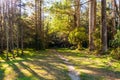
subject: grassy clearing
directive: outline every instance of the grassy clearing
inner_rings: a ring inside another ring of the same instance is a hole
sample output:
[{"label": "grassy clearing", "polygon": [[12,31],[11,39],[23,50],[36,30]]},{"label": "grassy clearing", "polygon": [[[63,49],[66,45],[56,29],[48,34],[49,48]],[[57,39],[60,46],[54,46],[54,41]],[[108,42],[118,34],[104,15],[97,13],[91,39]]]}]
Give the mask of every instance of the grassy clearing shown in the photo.
[{"label": "grassy clearing", "polygon": [[62,55],[68,59],[71,63],[73,63],[76,68],[76,70],[80,72],[80,74],[81,80],[120,80],[120,61],[115,60],[111,57],[107,55],[101,56],[97,56],[89,54],[87,54],[88,52],[84,50],[85,51],[78,51],[66,49],[58,49],[58,52],[62,53],[60,54]]},{"label": "grassy clearing", "polygon": [[20,57],[15,58],[17,59],[12,59],[11,57],[10,61],[5,61],[5,59],[4,55],[0,55],[0,80],[70,80],[70,79],[67,74],[67,68],[65,64],[54,54],[53,53],[51,50],[41,51],[35,51],[31,49],[32,50],[28,49],[24,51],[24,56]]}]

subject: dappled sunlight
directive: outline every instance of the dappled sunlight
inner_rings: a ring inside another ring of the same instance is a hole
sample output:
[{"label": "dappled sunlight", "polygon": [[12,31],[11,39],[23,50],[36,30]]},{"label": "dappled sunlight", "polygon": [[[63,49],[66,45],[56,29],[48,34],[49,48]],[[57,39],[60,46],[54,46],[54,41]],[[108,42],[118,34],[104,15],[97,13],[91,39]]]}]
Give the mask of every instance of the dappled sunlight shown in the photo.
[{"label": "dappled sunlight", "polygon": [[26,76],[32,76],[32,75],[29,71],[24,68],[25,67],[19,64],[20,63],[15,63],[16,67],[18,67],[19,71],[20,69],[22,73]]},{"label": "dappled sunlight", "polygon": [[18,74],[16,74],[18,73],[13,70],[13,66],[12,68],[9,64],[3,63],[2,64],[0,70],[2,70],[3,68],[4,72],[0,72],[0,76],[1,78],[3,74],[5,76],[1,79],[0,77],[0,80],[15,80]]},{"label": "dappled sunlight", "polygon": [[90,74],[94,74],[94,71],[85,69],[77,70],[80,72],[84,72]]},{"label": "dappled sunlight", "polygon": [[[68,61],[72,62],[74,66],[75,66],[77,71],[79,71],[80,75],[80,77],[84,80],[105,80],[103,79],[108,80],[115,80],[120,79],[120,62],[113,60],[111,57],[107,56],[97,56],[88,54],[84,53],[86,54],[81,53],[81,50],[78,54],[78,52],[72,52],[72,50],[69,50],[69,53],[67,52],[62,51],[58,50],[62,56],[63,55],[66,59],[67,57]],[[83,73],[85,74],[82,74]]]},{"label": "dappled sunlight", "polygon": [[[2,68],[0,68],[0,70],[4,70],[1,72],[0,73],[0,80],[11,80],[9,79],[13,80],[17,80],[15,79],[20,80],[58,80],[60,79],[65,80],[69,80],[69,78],[67,74],[67,68],[65,64],[51,51],[43,52],[45,51],[41,52],[34,52],[34,55],[29,55],[30,53],[30,51],[24,51],[26,52],[23,57],[18,57],[14,59],[12,59],[9,61],[5,61],[5,62],[0,61],[1,62],[2,62],[2,65],[0,65]],[[28,55],[28,56],[25,55],[29,54]],[[31,54],[33,54],[32,52]]]},{"label": "dappled sunlight", "polygon": [[[14,58],[16,59],[12,59],[9,61],[3,60],[5,61],[0,60],[1,64],[0,65],[0,80],[20,80],[61,80],[70,80],[69,76],[67,75],[68,71],[68,69],[66,65],[63,60],[59,59],[56,52],[53,50],[46,50],[48,51],[38,52],[33,55],[27,56],[26,57],[27,53],[26,52],[25,56]],[[71,52],[67,53],[63,52],[65,53],[59,53],[63,56],[74,66],[75,66],[77,72],[78,71],[80,73],[80,77],[83,78],[85,77],[88,78],[88,79],[83,79],[84,80],[89,80],[89,79],[90,78],[94,80],[112,79],[120,79],[119,74],[120,76],[120,68],[117,66],[120,66],[120,64],[117,62],[110,59],[112,58],[101,57],[93,56],[89,56],[88,58],[88,55],[84,56],[86,55],[77,52],[76,54],[75,52],[69,53]],[[28,51],[29,53],[27,54],[30,54],[30,52]]]},{"label": "dappled sunlight", "polygon": [[8,69],[7,67],[4,73],[4,77],[5,76],[3,80],[15,80],[18,74],[14,71],[12,67],[8,67]]},{"label": "dappled sunlight", "polygon": [[[43,69],[43,67],[42,66],[39,66],[33,63],[32,62],[30,63],[30,62],[23,62],[19,64],[23,65],[26,69],[32,73],[34,72],[35,74],[32,75],[35,76],[36,73],[37,75],[45,78],[46,77],[46,80],[47,78],[50,78],[50,77],[53,78],[51,75],[49,75],[49,72],[48,72],[47,71]],[[31,71],[33,71],[33,72],[31,72]],[[30,71],[30,70],[32,70]],[[28,67],[29,66],[29,67]],[[47,76],[46,76],[47,75]]]}]

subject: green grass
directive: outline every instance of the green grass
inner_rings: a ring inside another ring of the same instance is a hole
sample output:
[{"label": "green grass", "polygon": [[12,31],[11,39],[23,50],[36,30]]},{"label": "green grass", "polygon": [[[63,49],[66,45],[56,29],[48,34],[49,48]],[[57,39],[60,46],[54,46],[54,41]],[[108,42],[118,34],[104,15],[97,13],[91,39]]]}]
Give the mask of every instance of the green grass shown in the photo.
[{"label": "green grass", "polygon": [[8,61],[5,60],[5,54],[0,55],[0,80],[70,80],[69,76],[67,74],[68,70],[67,72],[67,67],[63,62],[62,60],[57,57],[57,55],[52,52],[52,50],[39,51],[35,51],[31,49],[27,49],[24,51],[24,55],[20,57],[15,57],[17,58],[13,59],[11,54],[9,54],[10,58],[10,60]]},{"label": "green grass", "polygon": [[76,68],[76,70],[80,72],[80,74],[81,80],[119,80],[120,78],[120,61],[113,59],[111,56],[107,55],[101,56],[97,56],[93,55],[86,50],[79,51],[67,49],[57,49],[61,54],[62,55],[68,59],[69,61],[69,62],[73,63],[73,64]]},{"label": "green grass", "polygon": [[[36,51],[32,49],[27,49],[25,50],[24,51],[24,55],[19,57],[17,57],[14,59],[12,58],[12,54],[9,54],[10,60],[8,61],[5,60],[5,54],[1,54],[0,57],[0,80],[70,80],[69,76],[68,75],[68,70],[66,64],[60,59],[58,57],[53,50],[50,50]],[[75,50],[71,50],[66,48],[67,49],[57,49],[58,52],[66,58],[74,65],[76,69],[80,74],[80,76],[81,80],[119,80],[120,78],[120,61],[113,59],[111,56],[107,55],[101,56],[97,56],[93,55],[86,50],[79,51]]]}]

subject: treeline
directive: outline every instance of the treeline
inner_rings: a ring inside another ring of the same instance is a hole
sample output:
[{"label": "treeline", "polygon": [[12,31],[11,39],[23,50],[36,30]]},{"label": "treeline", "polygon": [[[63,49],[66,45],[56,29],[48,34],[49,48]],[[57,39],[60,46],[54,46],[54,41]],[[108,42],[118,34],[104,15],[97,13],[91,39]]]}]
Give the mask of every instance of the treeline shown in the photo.
[{"label": "treeline", "polygon": [[[120,1],[118,0],[100,0],[102,1],[96,0],[87,0],[83,2],[82,0],[67,0],[55,1],[49,2],[45,0],[34,0],[30,1],[18,0],[0,0],[0,49],[0,53],[6,53],[7,59],[9,54],[7,53],[12,53],[14,58],[17,55],[25,54],[23,53],[24,48],[33,48],[37,50],[54,47],[67,47],[73,49],[78,49],[80,50],[84,48],[89,48],[90,51],[96,51],[97,54],[104,54],[110,50],[111,49],[112,49],[111,54],[113,54],[120,57],[119,46],[120,48]],[[21,51],[19,54],[19,50]]]},{"label": "treeline", "polygon": [[[119,50],[120,42],[120,5],[120,1],[118,0],[100,0],[102,1],[92,0],[84,1],[84,2],[80,0],[69,0],[71,1],[66,0],[64,1],[55,2],[49,9],[51,14],[48,18],[49,19],[51,19],[51,22],[48,22],[51,29],[49,29],[50,31],[50,35],[55,35],[56,33],[56,39],[59,38],[59,42],[68,42],[72,44],[72,48],[82,49],[85,46],[89,47],[89,50],[92,51],[96,51],[97,54],[106,54],[110,49],[114,50],[109,52],[113,52],[114,55],[118,56],[118,55],[120,56]],[[115,53],[117,54],[114,54]]]},{"label": "treeline", "polygon": [[[42,0],[35,0],[34,3],[30,4],[29,1],[27,4],[27,2],[25,3],[21,0],[0,0],[0,53],[4,53],[6,54],[6,58],[9,59],[9,54],[13,53],[12,54],[14,59],[15,57],[16,56],[23,55],[24,53],[23,54],[23,49],[32,45],[36,45],[33,47],[37,50],[42,49],[40,48],[44,49],[43,38],[41,37],[43,37],[42,20]],[[30,19],[28,16],[30,12],[25,12],[26,6],[28,7],[32,6],[34,9],[33,8],[34,14],[34,19],[32,21],[32,25]],[[31,43],[29,40],[31,37],[28,37],[32,30],[32,39],[36,40]]]},{"label": "treeline", "polygon": [[13,57],[15,57],[14,53],[11,51],[14,50],[16,47],[16,49],[21,48],[22,50],[22,55],[23,53],[23,26],[21,26],[22,22],[21,24],[21,4],[20,6],[21,1],[15,0],[0,0],[0,38],[1,36],[0,41],[0,50],[1,54],[5,49],[6,51],[7,60],[8,58],[8,53],[11,52],[13,53]]}]

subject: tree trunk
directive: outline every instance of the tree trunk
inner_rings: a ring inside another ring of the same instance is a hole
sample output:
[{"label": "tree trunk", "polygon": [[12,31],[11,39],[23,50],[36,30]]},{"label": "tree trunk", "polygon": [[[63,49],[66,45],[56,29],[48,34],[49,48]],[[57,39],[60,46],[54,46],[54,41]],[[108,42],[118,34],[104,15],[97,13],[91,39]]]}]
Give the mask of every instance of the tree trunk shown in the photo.
[{"label": "tree trunk", "polygon": [[80,0],[75,0],[75,18],[74,16],[75,20],[75,27],[80,27]]},{"label": "tree trunk", "polygon": [[20,26],[19,25],[20,29],[20,34],[21,46],[21,55],[23,55],[23,25],[21,25],[22,24],[21,15],[22,17],[21,13],[21,9],[22,5],[21,4],[22,4],[21,0],[20,0],[20,13],[19,11],[20,15],[19,18],[20,16]]},{"label": "tree trunk", "polygon": [[35,33],[36,31],[35,38],[35,46],[37,51],[39,46],[37,45],[39,45],[38,40],[38,14],[37,9],[38,11],[38,4],[37,6],[38,1],[36,0],[35,1],[35,31],[36,29]]},{"label": "tree trunk", "polygon": [[116,1],[115,0],[111,0],[112,6],[112,39],[114,39],[114,36],[116,32],[116,25],[117,27],[116,22],[116,9],[117,5],[116,7]]},{"label": "tree trunk", "polygon": [[106,0],[102,0],[101,3],[102,8],[101,11],[102,17],[101,21],[102,23],[101,31],[101,35],[102,47],[102,51],[103,53],[107,51],[107,32],[106,19]]},{"label": "tree trunk", "polygon": [[96,0],[90,0],[89,5],[89,50],[91,51],[95,49],[94,41],[94,37],[93,34],[95,30],[96,22]]},{"label": "tree trunk", "polygon": [[35,42],[36,50],[43,49],[45,48],[44,43],[44,34],[42,22],[42,0],[35,0],[35,18],[36,24],[35,22],[36,33],[35,37],[36,41]]},{"label": "tree trunk", "polygon": [[119,26],[118,27],[120,31],[120,0],[119,1],[119,15],[118,22]]},{"label": "tree trunk", "polygon": [[[5,48],[7,48],[6,55],[6,59],[9,60],[8,54],[9,52],[9,28],[8,23],[5,24],[6,36],[6,43],[7,47]],[[9,8],[8,3],[7,1],[5,2],[6,10],[5,22],[8,22],[8,16],[9,12],[8,14],[9,9],[7,8]]]}]

